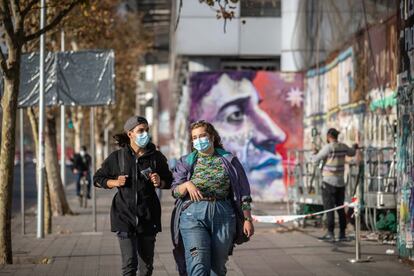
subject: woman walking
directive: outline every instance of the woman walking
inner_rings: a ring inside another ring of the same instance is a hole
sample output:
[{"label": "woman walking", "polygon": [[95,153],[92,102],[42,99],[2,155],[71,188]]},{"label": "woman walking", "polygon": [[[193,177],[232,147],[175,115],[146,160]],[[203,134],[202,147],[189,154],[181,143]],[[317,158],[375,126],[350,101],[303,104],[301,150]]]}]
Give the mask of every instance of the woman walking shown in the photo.
[{"label": "woman walking", "polygon": [[[173,226],[174,230],[173,237],[175,247],[180,245],[178,231],[181,236],[184,247],[186,273],[181,266],[180,274],[197,275],[225,275],[227,271],[225,265],[235,243],[240,244],[253,235],[254,229],[252,222],[250,188],[244,169],[237,158],[223,149],[220,137],[213,125],[205,121],[199,121],[191,124],[191,139],[194,151],[188,155],[182,157],[177,163],[174,171],[173,194],[178,199],[174,213]],[[174,252],[178,264],[180,267],[179,249],[176,247]]]},{"label": "woman walking", "polygon": [[94,185],[100,188],[110,189],[117,188],[117,192],[113,199],[111,209],[111,231],[116,233],[118,237],[122,256],[122,275],[136,275],[138,269],[140,275],[151,275],[153,270],[153,259],[156,234],[161,231],[161,207],[154,188],[170,189],[172,181],[172,175],[167,164],[167,160],[161,152],[157,151],[155,145],[150,142],[148,122],[144,117],[134,116],[127,120],[124,126],[124,133],[114,136],[121,149],[114,152],[104,161],[101,168],[94,175]]}]

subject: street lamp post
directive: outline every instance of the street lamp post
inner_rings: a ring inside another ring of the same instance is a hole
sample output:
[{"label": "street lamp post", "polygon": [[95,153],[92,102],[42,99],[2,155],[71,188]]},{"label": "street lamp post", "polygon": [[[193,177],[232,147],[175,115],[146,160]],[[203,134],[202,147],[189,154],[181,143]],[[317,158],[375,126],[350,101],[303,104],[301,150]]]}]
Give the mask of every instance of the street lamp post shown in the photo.
[{"label": "street lamp post", "polygon": [[[60,141],[61,147],[61,175],[62,183],[65,188],[66,184],[66,178],[65,161],[66,157],[65,144],[65,107],[62,102],[62,104],[60,109],[61,113],[61,117],[60,115],[61,121],[61,143]],[[65,51],[65,34],[63,28],[61,31],[61,52]]]},{"label": "street lamp post", "polygon": [[[39,57],[40,61],[39,72],[39,113],[38,146],[37,169],[38,188],[37,205],[37,238],[44,238],[44,223],[43,225],[44,217],[44,172],[45,168],[44,157],[44,129],[45,119],[44,88],[45,86],[44,73],[45,35],[41,33],[40,38],[40,50]],[[45,25],[45,17],[46,11],[45,0],[40,0],[40,29],[42,30]]]}]

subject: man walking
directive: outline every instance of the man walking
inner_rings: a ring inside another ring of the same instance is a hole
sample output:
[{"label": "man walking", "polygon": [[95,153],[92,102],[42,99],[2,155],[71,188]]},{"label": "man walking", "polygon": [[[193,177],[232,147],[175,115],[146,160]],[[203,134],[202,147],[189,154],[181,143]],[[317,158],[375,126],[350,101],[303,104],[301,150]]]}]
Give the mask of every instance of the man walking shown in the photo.
[{"label": "man walking", "polygon": [[[322,160],[324,163],[322,171],[323,180],[322,185],[322,198],[325,211],[344,204],[345,194],[345,184],[344,180],[345,160],[346,156],[355,156],[358,145],[354,144],[352,148],[349,147],[345,144],[338,142],[339,131],[334,128],[330,128],[327,133],[327,143],[319,152],[314,144],[313,149],[314,153],[311,158],[313,163],[317,164]],[[334,216],[334,212],[327,212],[328,228],[328,232],[322,237],[319,239],[326,241],[335,241],[334,229],[335,225]],[[346,241],[347,239],[345,231],[346,229],[346,218],[344,209],[337,210],[339,218],[339,241]]]}]

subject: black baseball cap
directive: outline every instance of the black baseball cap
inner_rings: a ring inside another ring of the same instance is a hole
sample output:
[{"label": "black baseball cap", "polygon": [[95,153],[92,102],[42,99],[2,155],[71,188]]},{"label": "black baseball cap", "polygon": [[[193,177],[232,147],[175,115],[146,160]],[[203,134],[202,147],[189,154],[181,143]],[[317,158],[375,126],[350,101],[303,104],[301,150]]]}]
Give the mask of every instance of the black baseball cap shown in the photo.
[{"label": "black baseball cap", "polygon": [[327,135],[331,136],[336,139],[339,137],[337,136],[341,133],[336,129],[334,128],[330,128],[327,133]]},{"label": "black baseball cap", "polygon": [[126,132],[130,131],[140,124],[144,124],[148,125],[148,122],[146,118],[141,116],[133,116],[129,118],[124,125],[124,131]]}]

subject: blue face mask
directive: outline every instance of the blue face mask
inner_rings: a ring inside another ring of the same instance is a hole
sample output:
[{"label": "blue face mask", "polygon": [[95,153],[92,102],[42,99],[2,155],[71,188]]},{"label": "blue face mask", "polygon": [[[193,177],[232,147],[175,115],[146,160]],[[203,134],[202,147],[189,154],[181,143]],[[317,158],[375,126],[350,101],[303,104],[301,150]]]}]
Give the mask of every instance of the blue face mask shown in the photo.
[{"label": "blue face mask", "polygon": [[148,133],[149,132],[144,132],[140,134],[138,134],[135,138],[135,143],[141,148],[145,148],[149,142],[150,141],[150,137]]},{"label": "blue face mask", "polygon": [[193,146],[197,151],[204,152],[209,149],[211,145],[210,141],[208,137],[204,137],[196,139],[193,142]]}]

